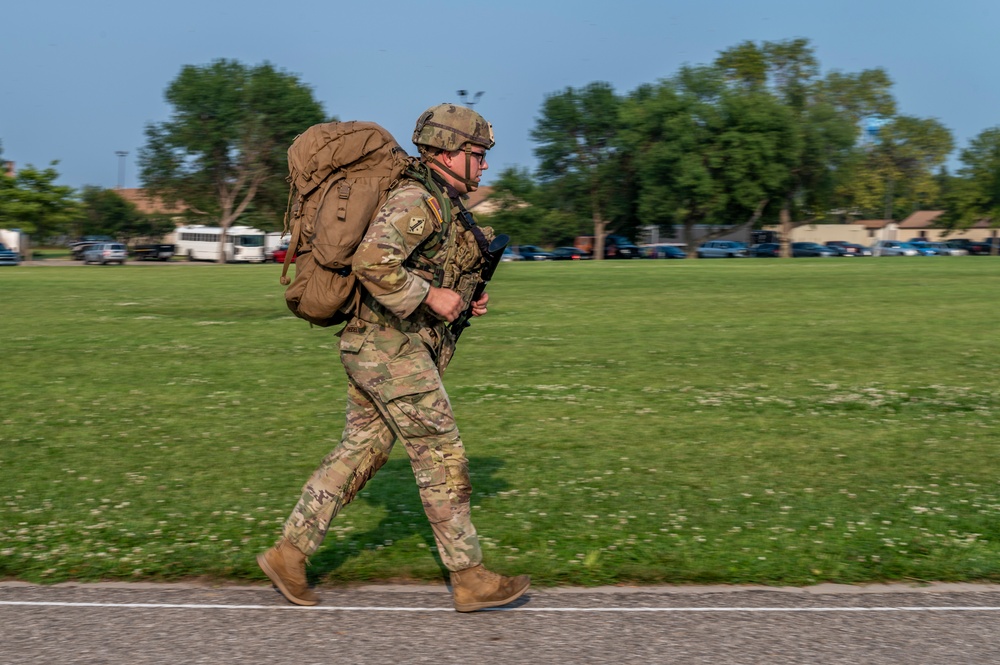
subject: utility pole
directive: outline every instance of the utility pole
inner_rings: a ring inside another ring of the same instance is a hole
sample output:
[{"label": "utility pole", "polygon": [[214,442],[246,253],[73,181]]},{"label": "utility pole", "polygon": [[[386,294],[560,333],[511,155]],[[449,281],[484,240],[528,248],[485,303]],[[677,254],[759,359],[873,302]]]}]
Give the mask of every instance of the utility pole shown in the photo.
[{"label": "utility pole", "polygon": [[126,151],[116,151],[115,153],[119,158],[119,162],[118,183],[117,188],[120,190],[124,188],[125,159],[129,153]]}]

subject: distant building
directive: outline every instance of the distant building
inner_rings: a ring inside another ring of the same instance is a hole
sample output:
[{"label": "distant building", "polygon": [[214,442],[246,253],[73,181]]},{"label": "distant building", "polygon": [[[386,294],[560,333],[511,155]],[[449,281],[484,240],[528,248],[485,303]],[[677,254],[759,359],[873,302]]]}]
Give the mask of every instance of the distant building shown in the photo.
[{"label": "distant building", "polygon": [[188,211],[187,206],[181,203],[171,207],[166,205],[160,198],[148,195],[144,189],[134,188],[123,188],[114,190],[119,196],[135,205],[139,212],[146,214],[182,215]]}]

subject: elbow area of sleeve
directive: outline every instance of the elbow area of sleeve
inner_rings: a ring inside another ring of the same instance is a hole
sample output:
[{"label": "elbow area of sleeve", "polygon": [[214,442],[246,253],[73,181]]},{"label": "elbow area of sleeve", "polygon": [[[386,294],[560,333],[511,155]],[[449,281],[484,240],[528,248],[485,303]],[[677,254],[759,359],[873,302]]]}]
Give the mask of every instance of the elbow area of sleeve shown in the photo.
[{"label": "elbow area of sleeve", "polygon": [[368,289],[372,296],[382,305],[397,317],[406,318],[412,314],[425,299],[430,287],[429,282],[419,276],[409,273],[408,278],[400,288],[390,292],[382,291],[372,288]]}]

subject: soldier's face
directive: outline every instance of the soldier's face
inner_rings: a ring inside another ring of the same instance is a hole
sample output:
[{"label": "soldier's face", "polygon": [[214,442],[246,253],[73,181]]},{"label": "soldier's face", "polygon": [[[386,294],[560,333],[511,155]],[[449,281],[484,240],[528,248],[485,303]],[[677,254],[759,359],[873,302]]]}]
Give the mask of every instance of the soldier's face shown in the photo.
[{"label": "soldier's face", "polygon": [[[486,151],[482,146],[472,145],[468,154],[464,148],[450,153],[446,153],[446,165],[454,172],[460,174],[467,174],[467,179],[473,181],[478,187],[483,171],[489,168],[486,155]],[[458,189],[472,190],[464,183],[453,183]]]}]

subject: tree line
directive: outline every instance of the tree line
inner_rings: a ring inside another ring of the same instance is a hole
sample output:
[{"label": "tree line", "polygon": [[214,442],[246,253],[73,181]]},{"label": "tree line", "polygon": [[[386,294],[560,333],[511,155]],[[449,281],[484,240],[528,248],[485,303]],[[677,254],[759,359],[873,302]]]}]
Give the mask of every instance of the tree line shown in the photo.
[{"label": "tree line", "polygon": [[83,235],[105,235],[128,241],[133,238],[161,236],[174,228],[173,218],[164,214],[145,214],[114,190],[90,186],[78,191],[70,187],[56,184],[59,174],[56,168],[59,162],[53,161],[47,168],[39,168],[29,165],[12,175],[0,171],[0,226],[20,230],[34,238],[34,244],[56,243]]},{"label": "tree line", "polygon": [[[606,232],[638,237],[641,228],[654,226],[695,243],[694,227],[707,225],[721,235],[741,225],[825,223],[862,218],[901,219],[918,209],[945,209],[944,224],[958,230],[984,218],[1000,223],[1000,127],[985,130],[961,151],[959,171],[950,175],[944,163],[955,147],[952,133],[938,119],[909,116],[898,111],[889,74],[878,68],[853,73],[823,72],[808,39],[744,43],[720,52],[711,64],[685,65],[672,75],[621,95],[604,81],[547,95],[531,135],[539,165],[533,172],[524,167],[507,167],[492,184],[496,210],[486,221],[524,244],[569,244],[576,235],[595,235],[595,254]],[[330,119],[307,84],[267,63],[251,67],[228,59],[201,66],[185,66],[164,92],[173,110],[169,120],[146,125],[146,143],[139,153],[140,179],[146,192],[170,206],[184,205],[188,219],[227,227],[237,221],[268,230],[279,228],[287,199],[286,149],[304,128]],[[165,219],[143,215],[111,190],[85,188],[80,192],[56,185],[55,162],[47,169],[25,168],[12,178],[0,173],[0,220],[42,238],[69,232],[125,236],[152,235],[168,227]]]},{"label": "tree line", "polygon": [[919,209],[945,209],[943,224],[958,231],[984,218],[1000,223],[1000,127],[983,131],[960,153],[961,167],[950,175],[944,163],[955,147],[952,133],[939,120],[901,114],[891,93],[892,81],[883,69],[823,73],[807,39],[774,42],[745,42],[721,52],[711,64],[682,67],[672,76],[619,96],[608,83],[596,82],[581,88],[569,88],[546,97],[532,135],[540,165],[534,175],[521,167],[504,170],[494,185],[499,208],[490,221],[527,244],[569,244],[576,234],[592,234],[599,239],[608,230],[637,238],[641,226],[673,231],[693,249],[695,226],[708,225],[716,237],[743,225],[782,224],[785,238],[794,225],[869,219],[902,219]]}]

